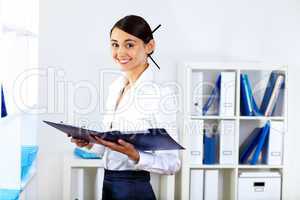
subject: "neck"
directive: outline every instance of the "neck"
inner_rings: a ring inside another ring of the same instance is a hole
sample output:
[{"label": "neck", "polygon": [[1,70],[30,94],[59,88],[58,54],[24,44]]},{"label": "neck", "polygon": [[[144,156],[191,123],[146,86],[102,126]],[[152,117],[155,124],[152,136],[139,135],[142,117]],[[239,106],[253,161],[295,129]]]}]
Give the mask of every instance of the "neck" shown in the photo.
[{"label": "neck", "polygon": [[145,63],[140,66],[134,68],[134,69],[127,71],[126,72],[126,78],[127,76],[129,86],[132,86],[134,83],[139,77],[146,69],[149,65],[148,63]]}]

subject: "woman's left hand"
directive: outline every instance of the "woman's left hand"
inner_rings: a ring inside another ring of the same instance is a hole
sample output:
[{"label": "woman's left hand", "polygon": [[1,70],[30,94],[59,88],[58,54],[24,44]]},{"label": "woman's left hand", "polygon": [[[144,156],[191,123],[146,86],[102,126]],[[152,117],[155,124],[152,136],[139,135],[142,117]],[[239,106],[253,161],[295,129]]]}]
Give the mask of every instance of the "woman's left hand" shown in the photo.
[{"label": "woman's left hand", "polygon": [[132,144],[128,143],[121,139],[118,140],[118,143],[110,142],[106,140],[101,139],[100,137],[94,136],[93,137],[94,139],[97,144],[100,144],[105,146],[111,149],[112,150],[125,154],[131,159],[135,161],[136,162],[138,162],[140,157],[139,153]]}]

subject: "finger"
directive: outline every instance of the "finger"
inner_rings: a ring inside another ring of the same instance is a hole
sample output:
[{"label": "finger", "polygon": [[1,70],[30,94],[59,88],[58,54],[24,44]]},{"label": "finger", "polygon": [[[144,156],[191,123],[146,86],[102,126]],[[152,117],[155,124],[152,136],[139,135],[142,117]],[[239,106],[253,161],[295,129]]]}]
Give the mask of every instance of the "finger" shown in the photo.
[{"label": "finger", "polygon": [[95,139],[96,139],[96,143],[101,144],[111,149],[122,153],[125,152],[126,149],[124,148],[125,147],[114,142],[109,142],[111,141],[104,140],[99,137],[94,135]]},{"label": "finger", "polygon": [[116,144],[113,142],[109,142],[111,141],[104,140],[99,137],[96,136],[97,140],[101,142],[103,145],[108,146],[112,146]]},{"label": "finger", "polygon": [[119,144],[127,148],[132,148],[133,146],[129,143],[121,139],[119,139],[118,142]]},{"label": "finger", "polygon": [[91,137],[93,137],[96,143],[104,145],[103,142],[103,140],[99,137],[94,135]]},{"label": "finger", "polygon": [[102,144],[109,147],[110,148],[119,149],[121,149],[119,148],[123,146],[117,143],[113,142],[112,142],[105,140],[102,139],[98,137],[98,138],[101,142]]},{"label": "finger", "polygon": [[111,149],[116,151],[123,152],[125,150],[124,146],[121,145],[113,142],[111,142],[104,140],[100,139],[102,143],[102,144]]},{"label": "finger", "polygon": [[110,146],[114,144],[114,143],[104,140],[99,137],[95,135],[93,136],[96,143],[99,144],[109,147],[112,147]]}]

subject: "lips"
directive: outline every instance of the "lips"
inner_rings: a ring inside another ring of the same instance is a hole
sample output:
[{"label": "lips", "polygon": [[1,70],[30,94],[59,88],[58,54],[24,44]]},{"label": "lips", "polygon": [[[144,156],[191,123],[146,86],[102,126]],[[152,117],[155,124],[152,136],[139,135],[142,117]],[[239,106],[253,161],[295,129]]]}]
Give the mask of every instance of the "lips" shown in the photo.
[{"label": "lips", "polygon": [[130,59],[118,59],[118,62],[121,64],[126,64],[132,60]]}]

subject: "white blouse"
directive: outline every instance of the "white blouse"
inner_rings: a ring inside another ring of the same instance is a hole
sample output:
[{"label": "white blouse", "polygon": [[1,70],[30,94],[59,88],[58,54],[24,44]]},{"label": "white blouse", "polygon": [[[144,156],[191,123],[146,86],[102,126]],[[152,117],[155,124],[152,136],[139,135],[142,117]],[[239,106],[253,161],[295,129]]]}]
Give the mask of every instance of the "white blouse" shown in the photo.
[{"label": "white blouse", "polygon": [[[177,99],[174,92],[167,86],[163,86],[156,83],[155,78],[159,72],[158,69],[150,64],[131,87],[125,92],[116,109],[116,103],[127,81],[124,75],[113,81],[109,88],[109,94],[107,98],[106,111],[103,121],[104,129],[107,130],[133,131],[140,130],[145,130],[149,128],[165,128],[172,138],[176,141],[178,141],[176,118],[176,114],[178,107]],[[181,164],[177,150],[152,151],[150,152],[139,151],[140,158],[137,164],[126,155],[112,150],[102,145],[94,144],[90,151],[98,154],[104,158],[104,168],[111,170],[145,170],[151,172],[170,175],[173,174],[180,169]]]}]

